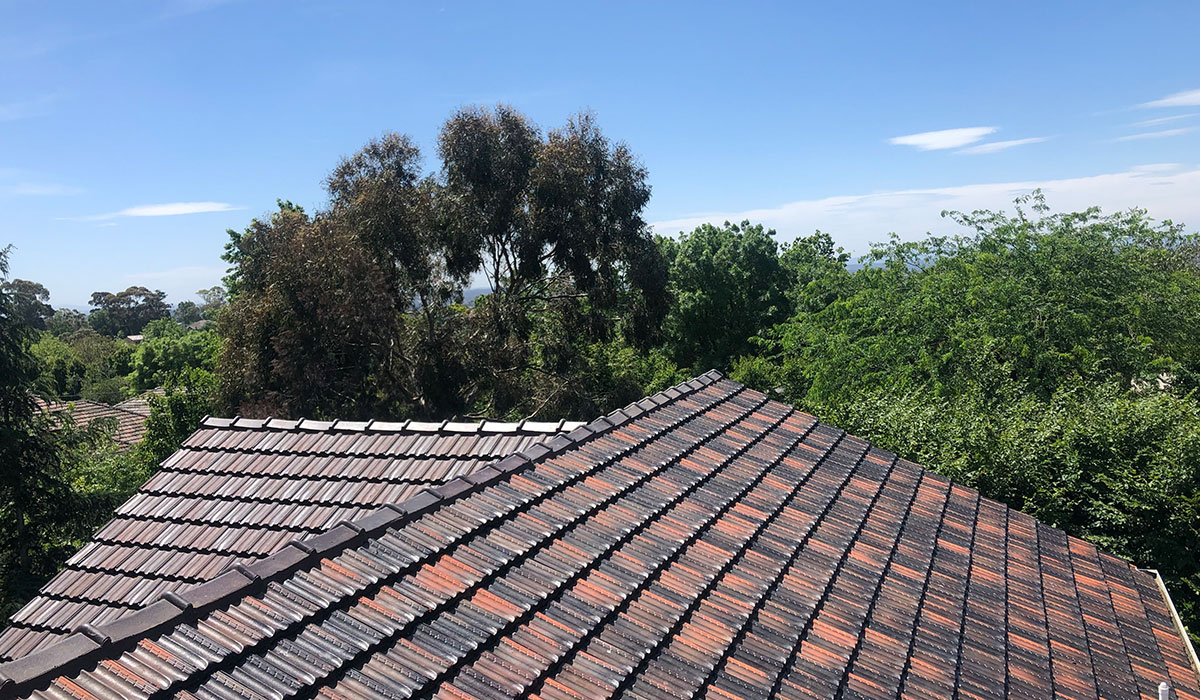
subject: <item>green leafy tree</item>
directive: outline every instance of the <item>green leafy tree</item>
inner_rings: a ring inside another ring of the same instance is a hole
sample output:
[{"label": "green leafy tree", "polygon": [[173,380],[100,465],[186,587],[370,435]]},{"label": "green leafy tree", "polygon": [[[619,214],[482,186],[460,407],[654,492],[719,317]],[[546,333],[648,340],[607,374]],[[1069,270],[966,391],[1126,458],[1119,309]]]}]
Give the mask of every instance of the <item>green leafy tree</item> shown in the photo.
[{"label": "green leafy tree", "polygon": [[129,377],[131,389],[135,394],[166,384],[171,378],[181,376],[188,371],[196,369],[214,373],[221,346],[219,337],[211,331],[184,332],[174,321],[154,321],[147,329],[155,329],[156,324],[167,323],[174,329],[167,333],[156,333],[138,345],[132,359],[132,370]]},{"label": "green leafy tree", "polygon": [[126,398],[126,391],[129,383],[128,376],[132,370],[132,362],[136,347],[130,342],[120,339],[101,335],[89,328],[78,331],[64,339],[71,348],[75,357],[85,368],[79,391],[82,398],[107,403],[115,403]]},{"label": "green leafy tree", "polygon": [[164,292],[143,287],[130,287],[119,293],[94,292],[88,304],[95,308],[93,316],[101,311],[105,312],[101,322],[93,322],[92,327],[100,333],[110,335],[137,335],[150,321],[170,317],[170,308],[166,301]]},{"label": "green leafy tree", "polygon": [[20,279],[13,279],[3,283],[2,291],[9,295],[17,315],[28,325],[36,329],[42,330],[46,329],[46,322],[54,313],[54,309],[48,304],[50,295],[49,290],[39,283]]},{"label": "green leafy tree", "polygon": [[220,285],[216,285],[212,287],[199,290],[195,293],[200,297],[201,301],[199,308],[204,319],[211,320],[215,320],[220,312],[228,303],[227,294],[225,288]]},{"label": "green leafy tree", "polygon": [[39,393],[55,397],[74,397],[80,395],[87,373],[87,368],[70,345],[59,338],[49,333],[45,333],[29,348],[36,358],[43,373],[39,385]]},{"label": "green leafy tree", "polygon": [[667,343],[676,362],[699,372],[713,367],[727,369],[731,360],[752,350],[751,339],[788,316],[785,277],[773,231],[746,221],[740,226],[726,222],[721,228],[704,223],[689,234],[682,234],[680,240],[659,239],[670,260],[670,293],[674,303],[666,321]]},{"label": "green leafy tree", "polygon": [[221,321],[225,338],[221,360],[222,371],[220,392],[223,404],[245,415],[375,417],[389,410],[384,392],[395,372],[398,314],[393,288],[388,272],[353,234],[322,220],[314,221],[297,208],[284,206],[266,221],[256,220],[244,234],[238,234],[228,258],[235,263],[237,295]]},{"label": "green leafy tree", "polygon": [[176,323],[186,326],[199,321],[203,319],[203,313],[200,307],[196,303],[189,300],[186,300],[179,303],[176,307],[173,313],[173,318]]},{"label": "green leafy tree", "polygon": [[483,271],[492,290],[487,299],[476,299],[469,321],[470,374],[475,385],[466,391],[474,412],[491,415],[519,411],[525,415],[575,409],[584,396],[575,390],[588,365],[580,360],[588,343],[607,343],[618,338],[644,347],[655,335],[665,311],[665,267],[641,214],[650,195],[645,170],[626,145],[607,140],[590,114],[581,114],[544,136],[517,111],[502,107],[495,110],[469,109],[450,117],[439,137],[447,225],[458,241],[452,248],[469,256],[464,267]]},{"label": "green leafy tree", "polygon": [[[70,547],[60,536],[63,525],[70,522],[80,509],[63,468],[64,453],[77,434],[69,426],[61,425],[37,407],[34,394],[41,371],[37,359],[30,350],[36,332],[27,322],[10,292],[0,289],[0,609],[5,619],[54,572]],[[0,281],[7,277],[10,248],[0,249]]]},{"label": "green leafy tree", "polygon": [[89,327],[87,315],[73,309],[61,308],[46,320],[47,329],[54,335],[58,337],[69,335],[81,329]]}]

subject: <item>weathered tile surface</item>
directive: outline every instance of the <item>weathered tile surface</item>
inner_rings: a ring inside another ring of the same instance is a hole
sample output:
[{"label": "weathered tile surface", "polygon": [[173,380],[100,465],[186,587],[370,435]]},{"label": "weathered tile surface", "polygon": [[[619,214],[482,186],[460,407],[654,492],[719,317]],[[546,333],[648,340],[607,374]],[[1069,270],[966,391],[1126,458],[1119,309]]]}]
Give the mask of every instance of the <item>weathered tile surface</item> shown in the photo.
[{"label": "weathered tile surface", "polygon": [[0,668],[4,695],[37,697],[322,698],[719,698],[1152,698],[1160,681],[1171,680],[1176,698],[1200,698],[1185,646],[1152,576],[1043,524],[712,373],[496,464],[478,473],[277,554],[52,649]]},{"label": "weathered tile surface", "polygon": [[[318,534],[343,521],[358,518],[387,503],[400,503],[424,488],[468,474],[491,461],[575,427],[578,423],[453,423],[364,424],[279,421],[209,420],[116,514],[12,620],[11,626],[0,634],[0,660],[15,659],[56,642],[81,625],[111,622],[165,594],[209,580],[234,563],[247,563],[278,551],[292,541]],[[77,421],[88,416],[76,405]],[[141,425],[145,416],[129,413]]]}]

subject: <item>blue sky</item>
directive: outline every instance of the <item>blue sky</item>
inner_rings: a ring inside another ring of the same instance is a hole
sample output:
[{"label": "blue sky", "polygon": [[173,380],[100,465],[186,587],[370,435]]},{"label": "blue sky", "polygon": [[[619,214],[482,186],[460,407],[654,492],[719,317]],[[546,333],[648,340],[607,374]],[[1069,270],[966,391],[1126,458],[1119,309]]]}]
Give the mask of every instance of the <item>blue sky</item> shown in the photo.
[{"label": "blue sky", "polygon": [[13,243],[12,275],[45,283],[55,304],[84,306],[91,292],[139,284],[165,290],[175,303],[220,280],[226,227],[240,228],[282,196],[315,209],[325,201],[320,181],[339,159],[386,129],[409,133],[423,145],[431,169],[435,132],[456,107],[510,103],[548,129],[584,107],[594,111],[608,136],[627,142],[649,168],[653,196],[646,215],[659,233],[672,233],[705,220],[752,218],[775,227],[782,241],[820,228],[856,254],[893,231],[907,237],[951,229],[938,213],[945,208],[1002,207],[1018,193],[1042,186],[1053,208],[1145,206],[1153,216],[1200,226],[1200,63],[1195,52],[1200,3],[753,3],[457,3],[222,1],[0,2],[0,244]]}]

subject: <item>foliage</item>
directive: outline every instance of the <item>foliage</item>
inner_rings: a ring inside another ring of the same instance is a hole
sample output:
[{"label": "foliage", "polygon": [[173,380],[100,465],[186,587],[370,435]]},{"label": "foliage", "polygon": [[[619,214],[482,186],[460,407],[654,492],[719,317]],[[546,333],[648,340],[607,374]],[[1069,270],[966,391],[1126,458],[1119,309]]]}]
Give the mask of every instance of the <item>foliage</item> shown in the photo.
[{"label": "foliage", "polygon": [[194,301],[186,300],[179,303],[173,312],[172,316],[175,322],[180,325],[186,326],[199,321],[203,318],[203,314],[199,306]]},{"label": "foliage", "polygon": [[0,285],[0,291],[9,295],[16,316],[20,318],[26,325],[36,329],[46,329],[46,320],[54,314],[54,310],[49,304],[49,291],[42,285],[38,283],[20,279],[13,279]]},{"label": "foliage", "polygon": [[[68,475],[63,467],[64,456],[72,449],[95,436],[60,425],[36,407],[34,394],[40,373],[37,359],[30,350],[35,334],[10,292],[0,289],[0,614],[7,618],[18,603],[33,593],[51,575],[77,544],[70,539],[85,511],[71,489]],[[7,276],[9,248],[0,249],[0,281]]]},{"label": "foliage", "polygon": [[80,395],[87,370],[86,365],[80,360],[71,346],[51,333],[44,333],[29,347],[41,369],[41,374],[38,389],[41,394],[53,397],[76,396]]},{"label": "foliage", "polygon": [[211,320],[215,320],[222,309],[227,305],[228,301],[225,288],[220,285],[214,285],[213,287],[199,290],[195,293],[201,298],[201,303],[198,307],[201,313],[203,319]]},{"label": "foliage", "polygon": [[106,335],[136,335],[152,320],[169,317],[170,311],[163,292],[157,290],[153,291],[145,287],[135,286],[118,293],[94,292],[89,303],[95,309],[90,316],[98,318],[90,323],[98,333]]},{"label": "foliage", "polygon": [[788,312],[784,280],[785,271],[781,263],[773,231],[745,221],[740,226],[726,222],[721,228],[705,223],[678,240],[658,238],[670,263],[669,274],[672,306],[666,321],[667,344],[677,362],[699,373],[711,368],[728,369],[730,360],[751,351],[750,340],[786,317]]},{"label": "foliage", "polygon": [[73,333],[89,326],[87,316],[73,309],[61,308],[45,321],[47,329],[54,335],[59,337]]},{"label": "foliage", "polygon": [[[1019,209],[1016,217],[987,212],[954,216],[977,231],[972,235],[904,243],[895,239],[872,250],[866,267],[833,288],[809,290],[809,294],[834,294],[811,310],[803,310],[776,334],[787,352],[804,361],[804,384],[789,387],[794,399],[829,404],[879,384],[901,388],[927,385],[938,395],[953,395],[976,385],[995,395],[1012,387],[1045,398],[1078,380],[1144,384],[1165,376],[1182,390],[1195,387],[1200,347],[1189,321],[1200,312],[1200,293],[1195,240],[1170,224],[1153,225],[1140,211],[1102,217],[1095,211],[1029,217]],[[1040,200],[1034,200],[1036,214],[1045,213]]]},{"label": "foliage", "polygon": [[[665,269],[641,215],[649,194],[644,171],[624,145],[610,143],[586,113],[544,136],[524,116],[503,106],[495,111],[467,109],[448,120],[439,139],[440,173],[422,176],[417,148],[408,137],[388,133],[341,162],[327,180],[331,207],[312,215],[281,199],[279,212],[231,235],[224,257],[232,266],[225,282],[234,301],[224,315],[221,402],[230,410],[249,414],[366,416],[533,415],[557,405],[575,411],[594,402],[559,399],[576,394],[588,367],[577,349],[626,341],[645,348],[665,311]],[[461,305],[463,289],[475,270],[486,275],[492,291],[469,308]]]},{"label": "foliage", "polygon": [[[132,368],[129,375],[130,387],[133,393],[140,393],[159,386],[164,386],[173,378],[193,369],[199,369],[209,372],[214,372],[221,345],[219,337],[212,330],[186,332],[173,321],[165,320],[153,322],[147,327],[148,338],[137,346],[132,359]],[[160,323],[170,325],[155,328]]]},{"label": "foliage", "polygon": [[387,274],[354,235],[323,220],[314,221],[301,211],[284,206],[267,221],[256,221],[232,243],[231,260],[240,260],[235,287],[239,290],[223,321],[226,335],[221,358],[222,374],[220,392],[224,403],[247,415],[286,415],[368,417],[386,409],[381,387],[396,370],[395,346],[398,322],[396,306]]}]

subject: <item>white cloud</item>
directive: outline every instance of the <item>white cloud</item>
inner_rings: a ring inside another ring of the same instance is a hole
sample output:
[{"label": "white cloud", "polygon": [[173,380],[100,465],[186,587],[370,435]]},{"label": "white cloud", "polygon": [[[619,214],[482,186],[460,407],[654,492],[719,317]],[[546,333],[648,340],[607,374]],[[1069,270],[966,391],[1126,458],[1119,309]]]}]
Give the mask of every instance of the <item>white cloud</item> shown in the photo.
[{"label": "white cloud", "polygon": [[1189,113],[1145,120],[1131,124],[1132,127],[1150,127],[1159,125],[1182,119],[1190,118],[1196,116],[1196,113]]},{"label": "white cloud", "polygon": [[1162,138],[1175,136],[1195,131],[1196,127],[1184,127],[1129,135],[1118,138],[1114,140],[1120,142],[1147,139]]},{"label": "white cloud", "polygon": [[1200,228],[1200,199],[1194,196],[1200,189],[1200,164],[1175,169],[1166,164],[1152,164],[1121,172],[1057,180],[1033,180],[879,192],[797,201],[770,208],[703,214],[654,223],[655,229],[662,235],[691,230],[702,223],[738,222],[747,219],[778,230],[783,241],[818,230],[827,231],[838,243],[855,254],[865,252],[871,242],[882,241],[893,231],[910,240],[931,232],[944,234],[962,232],[959,226],[939,216],[942,210],[1012,209],[1012,199],[1040,188],[1045,194],[1049,206],[1056,211],[1076,211],[1099,205],[1108,213],[1136,207],[1146,208],[1152,217],[1190,223],[1193,230]]},{"label": "white cloud", "polygon": [[1050,137],[1032,137],[1028,138],[986,143],[960,150],[956,153],[975,155],[993,153],[1014,147],[1029,144],[1038,143],[1046,141]]},{"label": "white cloud", "polygon": [[1160,99],[1144,103],[1138,106],[1145,108],[1174,107],[1189,107],[1200,106],[1200,89],[1177,92]]},{"label": "white cloud", "polygon": [[245,208],[222,202],[178,202],[172,203],[133,206],[116,212],[79,217],[66,217],[67,220],[88,221],[98,221],[129,217],[155,217],[231,211],[241,210]]},{"label": "white cloud", "polygon": [[912,146],[920,150],[937,150],[957,148],[977,142],[986,136],[997,131],[997,127],[969,127],[919,133],[891,138],[887,141],[894,145],[903,145]]}]

